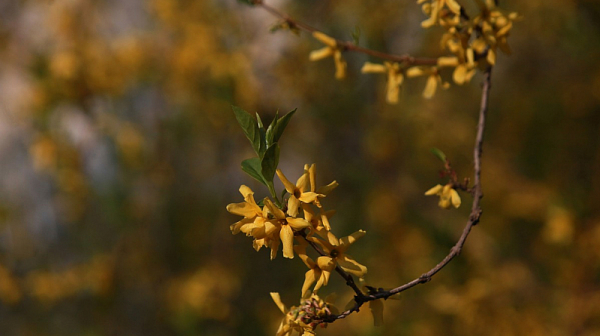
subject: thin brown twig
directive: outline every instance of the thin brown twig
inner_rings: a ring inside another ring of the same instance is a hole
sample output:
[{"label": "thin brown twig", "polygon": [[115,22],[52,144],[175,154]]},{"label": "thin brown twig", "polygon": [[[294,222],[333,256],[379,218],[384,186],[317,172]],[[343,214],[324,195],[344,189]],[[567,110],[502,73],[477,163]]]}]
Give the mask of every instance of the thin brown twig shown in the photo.
[{"label": "thin brown twig", "polygon": [[[400,55],[390,54],[362,47],[359,46],[351,42],[336,39],[337,46],[346,51],[352,51],[365,54],[385,60],[401,63],[407,65],[437,65],[437,58],[418,58],[408,55]],[[290,16],[263,2],[263,0],[254,0],[253,4],[262,8],[268,12],[286,22],[290,27],[299,29],[312,34],[313,33],[319,31],[319,30],[309,25],[294,19]]]},{"label": "thin brown twig", "polygon": [[488,104],[489,94],[491,87],[491,67],[484,72],[484,77],[479,115],[474,151],[474,177],[473,196],[474,198],[470,215],[466,225],[458,241],[451,249],[449,253],[444,259],[428,272],[423,274],[419,277],[405,284],[389,290],[380,290],[373,294],[355,296],[355,305],[351,308],[337,315],[331,315],[322,320],[325,322],[332,322],[336,320],[344,318],[354,312],[358,312],[363,303],[379,299],[386,299],[391,296],[399,293],[421,284],[426,283],[460,253],[472,228],[479,223],[482,212],[480,202],[483,197],[481,183],[481,159],[483,140]]}]

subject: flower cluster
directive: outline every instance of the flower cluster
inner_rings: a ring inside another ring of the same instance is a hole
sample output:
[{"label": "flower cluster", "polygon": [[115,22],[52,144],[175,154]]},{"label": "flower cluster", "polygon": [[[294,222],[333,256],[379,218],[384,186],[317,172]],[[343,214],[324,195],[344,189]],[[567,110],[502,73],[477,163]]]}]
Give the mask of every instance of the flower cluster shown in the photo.
[{"label": "flower cluster", "polygon": [[[443,81],[439,71],[443,68],[454,68],[452,76],[454,83],[461,85],[469,82],[475,74],[478,68],[484,69],[495,64],[498,48],[506,54],[510,54],[510,49],[507,43],[507,38],[514,22],[518,17],[517,13],[506,14],[497,8],[494,0],[476,0],[480,10],[478,15],[470,19],[460,4],[455,0],[418,0],[417,4],[421,4],[423,13],[429,17],[421,23],[423,28],[439,26],[445,30],[440,43],[442,48],[448,51],[450,55],[437,58],[437,64],[431,65],[412,66],[411,61],[399,62],[385,62],[381,64],[366,62],[361,69],[361,73],[378,73],[385,74],[387,79],[386,101],[391,104],[398,104],[398,96],[405,77],[410,78],[425,76],[427,80],[423,93],[423,97],[428,99],[433,97],[438,87],[446,89],[451,85]],[[340,43],[335,39],[320,32],[313,32],[313,36],[328,46],[310,53],[310,60],[317,60],[330,56],[334,56],[336,67],[336,78],[341,79],[345,76],[346,64],[342,57]]]},{"label": "flower cluster", "polygon": [[[281,244],[284,257],[292,259],[295,252],[310,270],[306,272],[305,280],[302,290],[302,297],[306,298],[323,286],[327,285],[331,273],[337,266],[346,272],[361,278],[367,273],[367,268],[356,261],[345,252],[356,240],[364,235],[366,231],[360,230],[344,238],[337,238],[331,231],[329,219],[334,212],[324,210],[320,200],[337,187],[338,183],[334,181],[322,187],[316,188],[316,165],[304,165],[304,172],[294,185],[278,168],[275,172],[283,184],[288,197],[279,206],[267,197],[257,204],[254,198],[254,194],[250,188],[244,185],[240,187],[240,192],[244,198],[244,202],[228,204],[227,209],[231,213],[244,217],[239,221],[232,224],[230,228],[233,234],[244,233],[248,236],[254,238],[253,246],[257,251],[266,246],[271,249],[271,259],[275,258]],[[315,260],[308,256],[306,248],[310,243],[323,254]],[[314,285],[313,292],[309,289]]]}]

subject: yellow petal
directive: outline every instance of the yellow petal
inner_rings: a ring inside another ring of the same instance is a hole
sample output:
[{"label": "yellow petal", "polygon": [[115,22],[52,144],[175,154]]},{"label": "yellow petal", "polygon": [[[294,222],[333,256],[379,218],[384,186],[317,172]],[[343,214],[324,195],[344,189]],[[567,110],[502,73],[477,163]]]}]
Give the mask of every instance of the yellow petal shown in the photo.
[{"label": "yellow petal", "polygon": [[336,258],[337,264],[345,271],[358,277],[363,277],[367,272],[367,268],[363,265],[360,264],[348,255],[345,254],[340,257]]},{"label": "yellow petal", "polygon": [[252,222],[254,220],[245,218],[235,223],[230,226],[230,229],[234,235],[239,233],[241,232],[241,228],[245,225]]},{"label": "yellow petal", "polygon": [[431,74],[428,78],[425,88],[423,92],[423,97],[427,99],[428,99],[432,98],[436,91],[437,86],[438,82],[437,75],[436,75]]},{"label": "yellow petal", "polygon": [[458,208],[461,204],[461,199],[457,191],[453,189],[451,189],[450,194],[451,195],[450,197],[452,205],[456,208]]},{"label": "yellow petal", "polygon": [[282,313],[287,314],[287,309],[281,300],[280,295],[279,293],[275,292],[271,292],[270,295],[273,300],[278,307]]},{"label": "yellow petal", "polygon": [[429,196],[432,195],[439,195],[441,192],[443,188],[440,184],[437,185],[430,189],[426,192],[425,191],[425,195]]},{"label": "yellow petal", "polygon": [[467,70],[466,65],[462,64],[458,66],[454,69],[453,75],[453,79],[456,84],[460,85],[464,84],[466,75],[467,74]]},{"label": "yellow petal", "polygon": [[316,191],[318,194],[327,195],[340,184],[337,183],[337,181],[334,181],[329,184],[320,188]]},{"label": "yellow petal", "polygon": [[335,268],[335,264],[332,257],[327,256],[321,256],[317,258],[317,263],[320,269],[326,271],[331,271]]},{"label": "yellow petal", "polygon": [[310,223],[305,220],[306,219],[298,218],[293,218],[289,217],[286,219],[288,223],[288,226],[291,226],[295,231],[299,231],[304,229],[310,227]]},{"label": "yellow petal", "polygon": [[321,32],[317,31],[316,31],[314,32],[313,33],[313,37],[330,47],[335,47],[337,43],[335,39]]},{"label": "yellow petal", "polygon": [[309,60],[312,61],[317,61],[328,57],[334,54],[335,49],[328,47],[323,47],[323,48],[316,50],[312,51],[309,55]]},{"label": "yellow petal", "polygon": [[363,230],[359,230],[348,236],[340,239],[340,244],[343,248],[343,250],[345,250],[357,240],[362,237],[367,233]]},{"label": "yellow petal", "polygon": [[428,72],[426,72],[424,68],[420,67],[410,67],[406,72],[407,77],[411,78],[414,77],[422,76],[428,74]]},{"label": "yellow petal", "polygon": [[283,246],[283,256],[286,258],[292,259],[294,258],[293,247],[293,240],[294,234],[292,229],[290,225],[283,225],[280,232],[280,236]]},{"label": "yellow petal", "polygon": [[326,195],[322,195],[312,192],[306,192],[302,193],[299,199],[301,201],[304,203],[314,203],[317,198],[319,197],[323,197]]},{"label": "yellow petal", "polygon": [[309,174],[306,172],[300,176],[296,183],[296,190],[299,190],[301,193],[305,191],[307,186],[308,186],[309,180]]},{"label": "yellow petal", "polygon": [[289,193],[292,195],[293,195],[296,188],[296,186],[287,179],[280,169],[278,169],[277,168],[276,173],[283,184],[288,193]]},{"label": "yellow petal", "polygon": [[341,79],[345,78],[346,74],[347,63],[345,61],[342,56],[342,55],[341,51],[336,49],[334,53],[334,58],[336,70],[335,77],[337,79]]},{"label": "yellow petal", "polygon": [[456,14],[460,14],[460,10],[461,6],[454,0],[446,0],[446,4],[450,10]]},{"label": "yellow petal", "polygon": [[315,275],[315,271],[312,269],[305,273],[305,280],[303,284],[302,291],[302,298],[306,298],[311,295],[310,294],[309,290],[311,285],[316,281]]},{"label": "yellow petal", "polygon": [[316,191],[316,166],[314,163],[307,169],[310,183],[310,189],[312,192]]},{"label": "yellow petal", "polygon": [[494,49],[490,48],[488,51],[486,58],[487,62],[491,65],[495,65],[496,57],[496,53]]},{"label": "yellow petal", "polygon": [[440,67],[454,67],[458,65],[459,63],[458,58],[456,57],[439,57],[437,61],[437,65]]},{"label": "yellow petal", "polygon": [[[251,204],[246,202],[243,202],[239,203],[234,203],[227,205],[226,209],[230,213],[245,217],[246,218],[253,218],[260,214],[260,209],[258,206],[254,206]],[[258,214],[257,212],[258,209]]]},{"label": "yellow petal", "polygon": [[268,208],[269,212],[270,213],[277,219],[285,219],[286,217],[283,211],[280,209],[274,204],[273,204],[271,200],[267,198],[265,198],[264,202],[266,207]]},{"label": "yellow petal", "polygon": [[298,209],[300,205],[300,200],[299,200],[293,195],[289,197],[288,204],[288,208],[287,212],[289,216],[294,217],[296,217],[298,214]]},{"label": "yellow petal", "polygon": [[271,249],[270,257],[272,261],[275,257],[276,258],[280,242],[279,240],[274,240],[269,243],[269,246]]},{"label": "yellow petal", "polygon": [[384,73],[387,71],[385,66],[381,64],[378,64],[367,62],[366,61],[361,70],[362,73]]},{"label": "yellow petal", "polygon": [[381,326],[383,323],[383,307],[384,309],[383,303],[381,299],[377,299],[379,300],[370,301],[369,303],[369,307],[374,319],[374,325],[377,326]]}]

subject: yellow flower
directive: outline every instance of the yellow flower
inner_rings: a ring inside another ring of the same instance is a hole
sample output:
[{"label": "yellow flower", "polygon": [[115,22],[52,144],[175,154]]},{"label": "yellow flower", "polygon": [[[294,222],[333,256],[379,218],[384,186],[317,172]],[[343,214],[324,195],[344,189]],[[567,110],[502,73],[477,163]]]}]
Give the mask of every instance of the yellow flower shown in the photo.
[{"label": "yellow flower", "polygon": [[449,209],[452,205],[457,209],[461,204],[461,199],[457,191],[453,189],[451,184],[449,184],[442,186],[438,184],[426,192],[425,195],[429,196],[432,195],[436,195],[440,197],[439,206],[445,209]]},{"label": "yellow flower", "polygon": [[307,203],[316,203],[319,196],[324,197],[324,194],[319,194],[313,191],[307,191],[310,180],[310,173],[305,170],[304,174],[298,179],[295,185],[289,181],[281,171],[279,168],[276,172],[290,196],[287,205],[288,206],[287,213],[292,217],[296,217],[298,213],[298,209],[300,205],[300,202]]},{"label": "yellow flower", "polygon": [[244,197],[245,201],[240,203],[235,203],[229,204],[226,208],[228,212],[244,217],[243,219],[237,222],[230,226],[230,228],[233,234],[238,234],[244,226],[254,223],[257,218],[264,218],[262,209],[258,206],[254,199],[254,194],[250,188],[244,185],[242,185],[239,190]]},{"label": "yellow flower", "polygon": [[311,192],[314,192],[318,194],[318,196],[313,203],[319,207],[321,207],[318,197],[325,197],[327,195],[334,189],[339,185],[335,180],[328,184],[319,188],[316,188],[316,164],[313,163],[310,167],[306,163],[304,167],[305,173],[308,172]]},{"label": "yellow flower", "polygon": [[426,20],[421,23],[423,28],[428,28],[438,23],[440,19],[440,14],[445,6],[457,17],[460,13],[460,9],[461,7],[456,0],[433,0],[429,3],[425,3],[428,0],[418,0],[417,4],[423,3],[422,8],[423,12],[430,17]]},{"label": "yellow flower", "polygon": [[323,33],[317,31],[313,32],[313,37],[325,44],[327,46],[317,50],[313,51],[309,54],[309,58],[311,61],[315,61],[323,59],[333,55],[336,69],[335,77],[338,79],[342,79],[345,78],[347,65],[342,56],[342,51],[337,42],[334,38],[330,37]]},{"label": "yellow flower", "polygon": [[432,98],[436,91],[438,84],[441,84],[442,88],[446,90],[449,86],[449,83],[442,81],[439,71],[437,67],[413,67],[406,70],[406,75],[410,78],[422,76],[428,76],[425,88],[423,92],[423,97],[427,99]]},{"label": "yellow flower", "polygon": [[302,289],[302,298],[307,298],[310,294],[309,287],[316,282],[312,292],[315,293],[323,286],[327,285],[328,283],[330,273],[325,273],[320,269],[318,264],[311,258],[306,254],[306,248],[307,244],[306,241],[302,241],[300,244],[295,246],[294,249],[295,251],[309,269],[305,274],[305,280]]},{"label": "yellow flower", "polygon": [[326,276],[329,277],[329,273],[338,265],[345,271],[358,277],[363,277],[367,272],[367,268],[357,262],[350,256],[346,252],[349,247],[358,239],[366,234],[362,229],[349,236],[339,239],[334,236],[331,232],[327,232],[327,242],[314,237],[307,238],[319,245],[327,255],[317,258],[317,263],[319,267]]},{"label": "yellow flower", "polygon": [[294,231],[300,231],[310,226],[310,224],[306,220],[301,218],[287,217],[284,212],[273,204],[269,199],[265,199],[265,205],[268,209],[269,213],[274,217],[275,228],[270,236],[272,240],[275,237],[279,237],[283,245],[283,257],[292,259],[294,257],[293,250],[293,245]]},{"label": "yellow flower", "polygon": [[387,73],[387,92],[386,99],[388,103],[393,104],[398,103],[398,98],[400,90],[400,87],[403,82],[404,76],[402,72],[398,63],[393,62],[384,62],[384,65],[367,62],[362,66],[361,73]]},{"label": "yellow flower", "polygon": [[316,232],[326,238],[326,232],[331,230],[329,219],[335,212],[335,210],[323,211],[323,208],[319,209],[320,213],[317,216],[308,204],[301,204],[304,213],[304,217],[311,225],[312,231]]}]

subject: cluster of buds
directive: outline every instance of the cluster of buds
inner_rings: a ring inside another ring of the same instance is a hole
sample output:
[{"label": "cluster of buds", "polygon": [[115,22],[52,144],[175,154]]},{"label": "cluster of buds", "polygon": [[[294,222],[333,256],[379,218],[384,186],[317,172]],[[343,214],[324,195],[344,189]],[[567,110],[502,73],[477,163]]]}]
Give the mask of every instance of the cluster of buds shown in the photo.
[{"label": "cluster of buds", "polygon": [[295,332],[299,332],[303,336],[315,335],[314,331],[319,325],[323,328],[327,328],[327,323],[322,320],[333,314],[338,314],[338,310],[330,301],[330,296],[324,300],[315,294],[308,298],[302,299],[299,306],[292,306],[289,310],[281,300],[279,293],[270,293],[272,298],[280,310],[285,316],[282,320],[276,335],[281,336],[291,335]]}]

